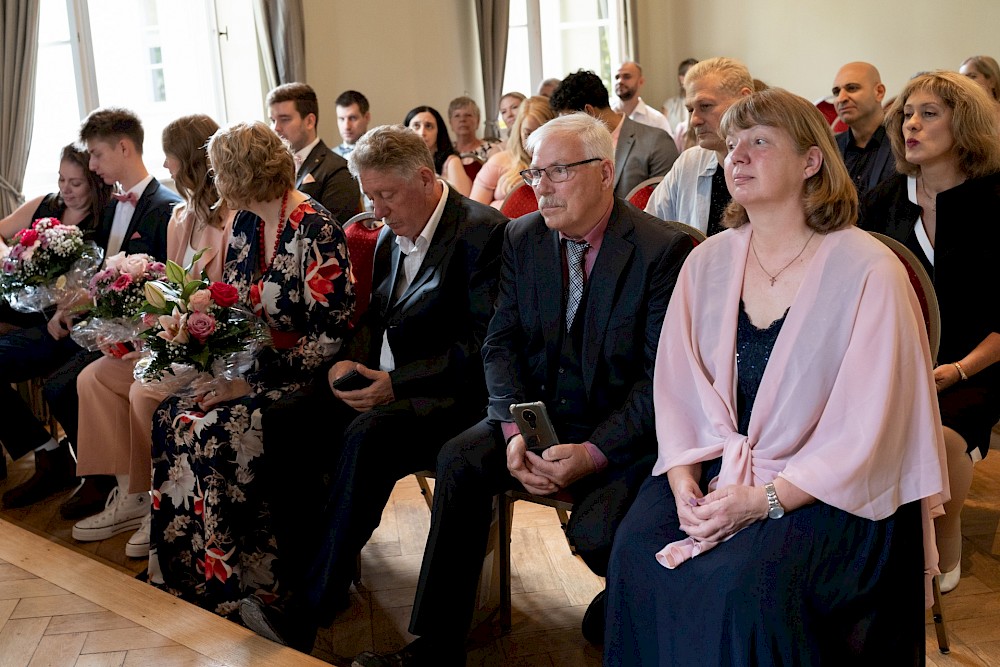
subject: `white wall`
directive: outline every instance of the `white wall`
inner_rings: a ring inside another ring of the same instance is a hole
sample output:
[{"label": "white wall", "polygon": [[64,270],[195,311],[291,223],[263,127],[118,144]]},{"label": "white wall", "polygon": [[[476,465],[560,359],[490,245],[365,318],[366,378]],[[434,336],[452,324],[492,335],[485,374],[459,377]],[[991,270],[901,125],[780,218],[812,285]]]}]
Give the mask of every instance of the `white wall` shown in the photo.
[{"label": "white wall", "polygon": [[467,95],[483,103],[474,7],[469,0],[303,0],[306,28],[306,63],[307,81],[317,92],[321,109],[320,134],[330,146],[340,143],[336,124],[335,99],[343,90],[352,89],[362,92],[371,103],[372,125],[401,123],[409,109],[419,105],[430,105],[446,116],[448,103],[455,97]]},{"label": "white wall", "polygon": [[676,95],[676,65],[685,57],[705,58],[723,55],[745,61],[754,77],[812,99],[828,95],[835,73],[843,63],[860,59],[877,65],[891,96],[918,70],[955,69],[970,55],[984,54],[1000,57],[997,29],[1000,25],[1000,3],[995,0],[961,0],[949,3],[938,0],[841,0],[832,3],[809,0],[638,0],[639,54],[646,78],[645,99],[658,107],[666,97]]}]

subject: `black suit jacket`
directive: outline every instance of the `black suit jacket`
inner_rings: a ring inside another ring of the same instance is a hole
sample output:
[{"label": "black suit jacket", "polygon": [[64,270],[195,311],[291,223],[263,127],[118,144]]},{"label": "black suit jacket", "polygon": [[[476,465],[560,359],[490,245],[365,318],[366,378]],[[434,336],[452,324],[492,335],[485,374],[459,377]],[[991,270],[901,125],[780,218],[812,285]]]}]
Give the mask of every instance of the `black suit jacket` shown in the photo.
[{"label": "black suit jacket", "polygon": [[[121,250],[129,254],[145,253],[165,263],[167,257],[167,225],[175,205],[182,201],[179,196],[153,178],[136,203],[136,207],[123,240]],[[112,199],[103,212],[101,221],[94,235],[95,242],[106,250],[118,201]]]},{"label": "black suit jacket", "polygon": [[386,226],[381,233],[375,251],[371,302],[355,334],[352,357],[378,369],[383,335],[386,330],[396,367],[390,374],[396,399],[410,399],[418,415],[440,407],[462,406],[478,412],[482,410],[485,394],[480,352],[496,295],[503,227],[507,220],[499,211],[466,198],[451,189],[441,218],[425,257],[413,281],[397,300],[394,288],[402,273],[402,255],[394,233]]},{"label": "black suit jacket", "polygon": [[[894,158],[892,154],[890,140],[885,134],[884,127],[877,132],[881,133],[879,146],[863,189],[859,194],[863,196],[874,189],[881,183],[890,179],[897,174]],[[851,129],[834,135],[841,155],[845,156],[851,137]]]},{"label": "black suit jacket", "polygon": [[[663,319],[680,267],[693,245],[687,235],[617,198],[589,281],[583,319],[582,365],[588,404],[579,406],[579,415],[593,428],[589,440],[599,447],[612,464],[626,464],[655,451],[652,394],[653,367]],[[559,366],[564,313],[563,263],[558,233],[547,228],[541,215],[535,212],[508,223],[505,236],[499,298],[483,351],[489,398],[489,418],[498,421],[510,421],[509,406],[513,403],[551,399]]]},{"label": "black suit jacket", "polygon": [[[296,189],[312,197],[321,204],[342,224],[360,211],[360,191],[357,183],[349,173],[346,160],[332,151],[320,140],[302,164],[296,178]],[[309,174],[313,178],[308,182],[304,182]]]}]

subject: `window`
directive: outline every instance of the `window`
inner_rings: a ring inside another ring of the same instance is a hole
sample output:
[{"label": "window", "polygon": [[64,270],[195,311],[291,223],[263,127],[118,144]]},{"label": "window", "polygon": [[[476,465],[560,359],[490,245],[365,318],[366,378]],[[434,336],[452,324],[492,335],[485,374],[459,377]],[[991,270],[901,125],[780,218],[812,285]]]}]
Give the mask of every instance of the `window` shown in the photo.
[{"label": "window", "polygon": [[[41,0],[33,135],[23,190],[27,198],[55,190],[59,150],[77,139],[80,122],[91,110],[100,106],[122,106],[137,112],[145,129],[144,160],[149,171],[162,180],[168,180],[160,138],[163,127],[176,118],[193,113],[206,113],[222,125],[233,119],[263,119],[263,91],[252,12],[237,10],[221,0]],[[241,97],[227,96],[223,80],[242,93]]]},{"label": "window", "polygon": [[563,79],[568,73],[581,69],[594,71],[605,83],[609,90],[613,89],[613,74],[618,64],[628,58],[622,33],[625,13],[622,4],[623,0],[511,0],[510,9],[507,59],[505,67],[504,91],[517,90],[526,94],[534,94],[542,80],[549,78]]}]

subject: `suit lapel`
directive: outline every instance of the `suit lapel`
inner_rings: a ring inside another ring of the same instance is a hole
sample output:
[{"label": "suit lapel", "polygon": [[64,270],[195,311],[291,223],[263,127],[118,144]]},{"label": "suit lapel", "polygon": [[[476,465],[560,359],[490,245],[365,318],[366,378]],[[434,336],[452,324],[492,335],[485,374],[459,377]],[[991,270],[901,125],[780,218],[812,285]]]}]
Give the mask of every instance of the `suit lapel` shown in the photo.
[{"label": "suit lapel", "polygon": [[414,278],[395,305],[398,308],[402,308],[406,302],[426,285],[433,276],[439,276],[438,268],[444,261],[452,250],[457,228],[457,207],[451,202],[451,192],[445,206],[441,218],[431,240],[430,245]]},{"label": "suit lapel", "polygon": [[398,275],[401,253],[395,240],[395,236],[388,227],[384,227],[377,240],[375,254],[373,262],[373,289],[372,298],[382,299],[378,310],[385,319],[393,299],[394,289]]},{"label": "suit lapel", "polygon": [[623,117],[621,122],[622,126],[620,131],[615,153],[615,174],[614,187],[617,188],[619,182],[623,172],[625,163],[631,150],[635,142],[635,136],[630,125],[631,121],[627,118]]},{"label": "suit lapel", "polygon": [[296,177],[295,187],[298,188],[302,185],[302,182],[307,175],[315,170],[319,164],[321,164],[325,155],[327,148],[324,142],[321,139],[303,162]]},{"label": "suit lapel", "polygon": [[560,356],[560,343],[565,309],[563,287],[562,257],[558,233],[549,229],[542,224],[539,226],[537,242],[532,246],[532,266],[535,273],[536,301],[547,352],[547,357],[550,361],[550,366],[556,364]]},{"label": "suit lapel", "polygon": [[621,200],[616,200],[596,261],[590,276],[587,291],[582,355],[585,386],[589,394],[595,379],[594,375],[605,336],[616,299],[620,279],[628,266],[634,249],[632,244],[624,238],[633,228],[632,221],[623,214]]},{"label": "suit lapel", "polygon": [[891,151],[889,138],[883,133],[878,150],[876,154],[875,162],[869,176],[868,189],[874,189],[879,183],[883,171],[890,157]]}]

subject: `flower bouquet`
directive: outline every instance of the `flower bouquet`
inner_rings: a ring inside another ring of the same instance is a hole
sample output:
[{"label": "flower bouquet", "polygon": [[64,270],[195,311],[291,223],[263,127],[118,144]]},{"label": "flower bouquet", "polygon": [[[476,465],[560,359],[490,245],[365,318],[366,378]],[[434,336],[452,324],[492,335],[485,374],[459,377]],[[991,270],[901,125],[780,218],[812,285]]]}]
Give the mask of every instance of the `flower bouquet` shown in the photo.
[{"label": "flower bouquet", "polygon": [[115,356],[128,351],[127,342],[135,339],[145,326],[141,318],[142,308],[145,303],[144,284],[151,280],[163,280],[166,276],[165,265],[146,254],[127,255],[122,251],[108,258],[103,269],[91,278],[87,291],[92,301],[88,316],[72,328],[71,337],[81,346],[94,351],[108,345]]},{"label": "flower bouquet", "polygon": [[133,377],[145,384],[156,383],[161,390],[175,394],[200,394],[205,392],[215,380],[234,380],[243,375],[252,365],[258,350],[270,341],[267,327],[248,310],[238,304],[239,296],[235,287],[225,282],[210,282],[204,272],[201,278],[191,278],[190,271],[169,260],[165,266],[166,280],[148,280],[143,286],[146,302],[143,307],[143,319],[149,327],[139,335],[145,342],[144,356],[136,365]]},{"label": "flower bouquet", "polygon": [[83,290],[101,262],[104,252],[93,243],[84,241],[82,230],[75,226],[61,224],[57,218],[40,218],[14,236],[0,267],[0,290],[14,309],[23,312],[39,312],[52,305],[69,301]]}]

